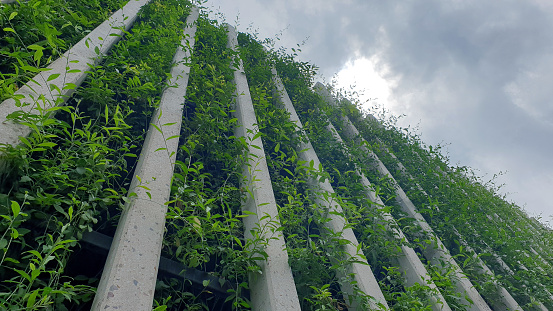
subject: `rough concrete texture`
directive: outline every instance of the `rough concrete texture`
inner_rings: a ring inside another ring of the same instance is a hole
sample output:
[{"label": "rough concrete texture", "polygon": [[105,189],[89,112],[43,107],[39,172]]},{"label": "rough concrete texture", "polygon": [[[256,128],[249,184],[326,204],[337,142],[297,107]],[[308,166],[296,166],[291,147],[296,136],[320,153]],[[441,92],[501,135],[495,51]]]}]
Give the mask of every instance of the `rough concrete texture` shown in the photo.
[{"label": "rough concrete texture", "polygon": [[[190,68],[181,63],[190,56],[191,50],[179,46],[173,60],[177,65],[172,68],[170,84],[177,87],[166,89],[162,94],[160,106],[154,113],[151,120],[161,131],[150,125],[129,191],[129,201],[126,205],[115,234],[93,305],[92,310],[102,311],[107,310],[151,311],[152,307],[165,224],[165,219],[167,208],[165,204],[169,199],[172,179],[182,120],[182,112]],[[195,22],[198,16],[198,9],[194,7],[187,19],[182,46],[194,47]]]},{"label": "rough concrete texture", "polygon": [[[271,182],[262,141],[260,137],[254,137],[259,130],[257,125],[257,121],[246,77],[241,60],[237,59],[234,63],[234,82],[236,86],[236,106],[233,115],[239,120],[235,133],[236,137],[244,137],[249,146],[247,163],[243,166],[243,173],[245,180],[241,186],[249,188],[247,199],[243,207],[244,211],[255,213],[243,219],[247,238],[251,238],[250,230],[257,228],[276,228],[281,226],[278,217],[278,211]],[[294,281],[288,261],[288,257],[283,236],[279,231],[273,233],[269,230],[262,233],[265,238],[273,237],[264,250],[268,255],[267,261],[259,261],[263,274],[250,275],[250,290],[252,306],[252,310],[264,311],[289,310],[301,310]],[[228,34],[228,47],[237,50],[237,34],[235,28],[227,24]]]},{"label": "rough concrete texture", "polygon": [[[446,268],[442,266],[444,262],[449,264],[453,270],[456,277],[452,279],[457,291],[462,295],[461,301],[466,305],[469,305],[466,310],[475,311],[491,311],[490,308],[469,280],[463,273],[439,238],[435,235],[433,231],[421,214],[417,212],[416,208],[385,166],[376,155],[363,144],[360,146],[368,155],[376,161],[377,165],[377,170],[384,176],[388,176],[393,182],[395,186],[396,200],[404,212],[410,217],[415,219],[423,231],[432,236],[432,242],[424,251],[424,256],[436,267],[447,273]],[[344,133],[349,137],[357,139],[360,135],[357,129],[345,115],[341,118],[344,123]],[[473,303],[472,304],[464,297],[468,297]]]},{"label": "rough concrete texture", "polygon": [[[508,291],[502,286],[498,282],[494,282],[497,292],[493,293],[491,297],[489,297],[492,305],[495,310],[518,311],[522,309]],[[464,246],[466,250],[473,253],[473,258],[477,264],[477,268],[479,273],[487,275],[493,277],[494,275],[492,271],[489,268],[464,240],[462,236],[458,232],[455,227],[452,228],[457,235],[460,243]],[[412,180],[414,179],[403,165],[397,158],[395,155],[388,150],[386,150],[392,157],[398,161],[398,165],[402,174]],[[422,191],[425,196],[429,195],[423,190],[421,186],[417,183],[416,185],[418,189]]]},{"label": "rough concrete texture", "polygon": [[[334,192],[333,188],[328,180],[320,181],[314,178],[308,181],[311,187],[317,194],[315,201],[319,206],[323,206],[330,212],[336,212],[328,215],[330,221],[326,224],[332,232],[342,232],[342,238],[350,242],[350,244],[345,245],[345,252],[350,256],[365,264],[353,263],[346,273],[353,273],[357,285],[362,292],[374,298],[374,301],[370,301],[371,305],[371,310],[385,309],[389,308],[380,288],[366,260],[361,258],[359,255],[364,256],[362,250],[356,250],[359,244],[351,228],[345,228],[346,220],[341,215],[343,212],[341,207],[337,202],[332,199]],[[282,105],[290,114],[290,120],[295,123],[300,130],[303,130],[303,126],[283,85],[275,69],[273,69],[273,79],[276,85]],[[308,166],[312,166],[315,170],[319,170],[322,166],[310,142],[306,142],[297,147],[297,151],[304,150],[297,153],[301,160],[306,162]],[[354,296],[354,289],[349,282],[345,282],[341,285],[343,291],[350,295]],[[349,310],[362,310],[361,306],[353,305]]]},{"label": "rough concrete texture", "polygon": [[[497,292],[493,294],[496,296],[490,298],[494,298],[491,303],[494,310],[519,311],[523,310],[509,292],[496,281],[494,279],[494,284],[496,288]],[[494,274],[489,268],[476,253],[464,240],[460,234],[455,227],[453,229],[454,233],[462,246],[464,247],[466,251],[471,252],[473,260],[477,263],[477,268],[479,273],[494,277]]]},{"label": "rough concrete texture", "polygon": [[[484,242],[485,246],[484,251],[487,253],[491,254],[494,259],[504,273],[506,273],[511,276],[515,274],[514,272],[500,256],[495,253],[493,249],[492,249],[485,243]],[[536,304],[533,308],[539,311],[547,311],[547,309],[541,302],[537,301],[536,300]],[[476,238],[479,238],[478,234],[476,234],[476,232],[469,223],[465,223],[466,226],[473,232],[474,232]],[[524,270],[528,270],[524,265],[520,265],[520,269]]]},{"label": "rough concrete texture", "polygon": [[[508,291],[498,283],[494,282],[497,292],[491,294],[490,301],[494,309],[496,310],[517,311],[522,309]],[[485,274],[492,277],[494,276],[493,272],[489,268],[464,240],[454,226],[453,228],[454,232],[457,236],[460,242],[468,251],[473,253],[473,258],[477,264],[477,269],[480,274]],[[408,171],[395,155],[390,151],[380,139],[376,138],[381,147],[394,159],[396,160],[401,173],[410,180],[414,180],[413,176]],[[416,187],[426,196],[429,196],[418,183],[415,183]]]},{"label": "rough concrete texture", "polygon": [[[505,310],[509,311],[514,310],[523,310],[520,306],[508,291],[502,286],[498,282],[494,281],[497,292],[492,294],[490,298],[492,306],[495,310]],[[479,273],[494,277],[494,274],[480,257],[477,256],[475,251],[466,243],[455,227],[453,227],[454,232],[458,237],[459,241],[468,251],[473,253],[473,259],[477,262]],[[504,272],[510,275],[515,274],[500,257],[490,248],[486,245],[487,249],[486,252],[492,254]],[[413,180],[414,178],[397,158],[395,155],[388,150],[385,151],[398,161],[398,165],[402,174]],[[456,182],[452,179],[439,167],[437,167],[438,175],[456,184]],[[535,309],[540,311],[547,310],[541,302],[536,302]],[[428,195],[417,182],[416,184],[417,188],[426,196]],[[466,223],[466,226],[476,233],[470,224]],[[422,161],[422,159],[418,153],[416,153],[418,159]],[[493,221],[490,215],[487,215],[490,221]],[[463,193],[468,196],[468,195],[464,189]],[[527,269],[523,265],[522,269]],[[494,213],[495,216],[499,217],[498,215]],[[384,146],[380,141],[379,142]]]},{"label": "rough concrete texture", "polygon": [[[497,292],[493,293],[491,297],[489,297],[492,305],[495,310],[518,311],[522,309],[508,291],[502,286],[498,282],[494,282]],[[494,277],[493,272],[489,268],[464,240],[462,236],[458,232],[454,226],[453,228],[454,232],[456,233],[461,244],[465,246],[466,250],[473,253],[473,258],[477,264],[477,266],[479,273]],[[397,160],[400,171],[403,175],[412,180],[414,179],[397,157],[386,148],[387,153]],[[416,185],[418,189],[422,191],[425,196],[429,196],[418,183]],[[384,146],[380,140],[378,141]]]},{"label": "rough concrete texture", "polygon": [[[417,283],[432,289],[436,293],[432,298],[432,310],[439,311],[451,310],[447,303],[432,280],[424,265],[414,250],[410,247],[406,245],[401,245],[402,256],[393,259],[395,265],[398,267],[405,278],[406,285],[411,286]],[[361,183],[365,189],[366,195],[371,201],[375,203],[378,209],[382,209],[385,205],[381,199],[372,188],[371,184],[364,174],[356,167],[356,174],[360,177]],[[395,238],[399,241],[409,242],[391,214],[387,212],[382,213],[385,220],[383,224],[387,230],[392,232]],[[318,83],[315,87],[316,92],[331,103],[336,103],[330,94],[322,84]],[[339,143],[343,143],[342,139],[333,125],[329,122],[328,129]]]},{"label": "rough concrete texture", "polygon": [[15,99],[7,99],[0,104],[0,144],[8,144],[12,146],[19,144],[19,136],[26,137],[31,133],[31,128],[27,126],[18,124],[11,121],[6,121],[7,116],[13,112],[20,111],[36,115],[42,114],[36,108],[40,106],[42,110],[64,104],[86,77],[91,64],[97,64],[101,59],[121,37],[123,31],[114,27],[122,27],[128,30],[136,20],[138,11],[151,0],[131,0],[123,8],[117,11],[109,18],[48,66],[45,71],[40,72],[28,83],[15,92],[15,96],[19,97],[22,107],[17,107]]}]

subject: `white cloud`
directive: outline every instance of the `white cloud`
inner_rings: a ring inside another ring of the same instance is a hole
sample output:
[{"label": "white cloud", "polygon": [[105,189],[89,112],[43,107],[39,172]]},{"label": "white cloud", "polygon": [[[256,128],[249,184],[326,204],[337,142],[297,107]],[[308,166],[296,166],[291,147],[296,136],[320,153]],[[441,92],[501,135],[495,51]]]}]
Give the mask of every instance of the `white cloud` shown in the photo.
[{"label": "white cloud", "polygon": [[375,55],[370,58],[362,57],[349,60],[337,74],[336,77],[337,87],[357,92],[360,96],[359,100],[363,103],[366,109],[375,104],[381,105],[383,107],[391,110],[394,106],[394,100],[391,93],[393,88],[397,85],[395,80],[391,79],[388,68],[379,61],[378,56]]}]

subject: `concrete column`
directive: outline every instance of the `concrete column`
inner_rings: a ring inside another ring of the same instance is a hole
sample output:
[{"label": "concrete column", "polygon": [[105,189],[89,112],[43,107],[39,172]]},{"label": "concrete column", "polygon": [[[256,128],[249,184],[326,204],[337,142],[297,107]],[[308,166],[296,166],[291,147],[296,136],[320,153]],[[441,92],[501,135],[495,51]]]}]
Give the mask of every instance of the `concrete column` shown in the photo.
[{"label": "concrete column", "polygon": [[[510,276],[514,275],[515,273],[500,256],[495,253],[491,247],[484,242],[484,251],[487,253],[491,254],[491,255],[499,265],[503,271],[505,273]],[[538,311],[545,311],[549,310],[540,302],[538,301],[534,301],[536,302],[536,306],[534,306],[534,309]],[[465,226],[471,230],[478,239],[480,237],[479,236],[475,230],[469,223],[465,223]],[[524,266],[519,263],[522,270],[529,270]],[[535,300],[533,297],[529,297],[530,299]]]},{"label": "concrete column", "polygon": [[516,301],[507,290],[496,281],[494,274],[484,262],[478,257],[476,253],[464,240],[459,232],[453,227],[454,233],[457,237],[460,243],[466,250],[472,254],[472,258],[477,264],[477,268],[479,273],[492,277],[494,285],[496,288],[498,297],[495,296],[490,299],[492,301],[494,310],[522,311],[523,310]]},{"label": "concrete column", "polygon": [[[417,283],[427,286],[433,290],[436,294],[431,298],[432,304],[432,310],[451,310],[451,309],[436,286],[432,281],[428,272],[419,257],[411,247],[403,244],[401,247],[402,256],[394,259],[396,265],[400,270],[405,278],[406,285],[411,286]],[[375,206],[381,210],[385,206],[383,201],[372,188],[371,183],[356,165],[355,172],[360,178],[366,194],[369,199],[376,204]],[[387,212],[382,212],[385,221],[383,224],[387,230],[393,233],[395,238],[399,241],[409,242],[407,238],[399,227],[392,215]],[[328,129],[339,143],[344,143],[338,132],[330,122]],[[335,101],[325,89],[315,88],[316,92],[325,98],[330,102]]]},{"label": "concrete column", "polygon": [[100,25],[47,67],[47,71],[43,71],[38,74],[28,83],[15,92],[22,106],[17,108],[15,99],[7,99],[0,104],[0,144],[6,144],[14,146],[20,143],[19,136],[26,137],[31,133],[31,127],[11,122],[6,120],[7,116],[13,112],[20,111],[36,115],[41,113],[35,109],[39,105],[43,110],[59,105],[63,105],[80,85],[86,77],[91,65],[97,64],[100,60],[123,35],[123,31],[114,27],[122,27],[128,30],[137,18],[138,11],[151,0],[131,0],[121,9],[117,11],[107,20]]},{"label": "concrete column", "polygon": [[[516,302],[507,290],[497,283],[495,284],[498,289],[498,293],[501,297],[500,301],[500,305],[493,305],[498,310],[519,310],[520,306],[514,304]],[[498,255],[484,242],[486,253],[490,253],[492,256],[500,266],[503,271],[509,275],[514,275],[514,273],[500,256]],[[488,274],[493,274],[492,270],[478,257],[475,258],[480,264],[481,272]],[[539,311],[547,311],[547,309],[540,301],[536,301],[535,309]],[[472,251],[470,247],[462,238],[455,228],[454,229],[459,237],[459,241],[470,251]],[[441,177],[447,178],[451,180],[445,172],[443,172],[438,166],[437,170]],[[464,224],[478,237],[476,230],[468,223]],[[398,161],[399,166],[401,171],[408,175],[406,168]],[[417,184],[417,187],[427,196],[429,195]],[[524,265],[520,265],[521,269],[528,270]],[[414,154],[422,161],[421,156],[417,153]],[[486,215],[491,222],[493,220],[490,215]],[[468,196],[469,195],[464,189],[460,189]],[[393,158],[397,159],[393,154],[388,151]],[[546,293],[552,296],[546,289]]]},{"label": "concrete column", "polygon": [[[493,216],[496,220],[502,223],[507,226],[512,233],[517,234],[517,233],[521,233],[522,230],[516,226],[514,230],[510,224],[496,213],[494,213]],[[545,267],[550,266],[549,262],[542,257],[531,245],[528,245],[529,249],[539,260]],[[544,253],[543,248],[542,250],[540,246],[540,250]],[[542,268],[538,266],[540,269]]]},{"label": "concrete column", "polygon": [[[402,256],[393,259],[395,265],[399,268],[405,279],[407,286],[411,286],[417,283],[430,288],[434,291],[435,295],[431,297],[432,305],[432,309],[436,311],[445,310],[451,310],[446,301],[441,294],[436,286],[432,281],[424,265],[414,250],[410,247],[406,245],[401,245]],[[385,205],[381,199],[372,188],[370,182],[356,165],[355,170],[357,175],[360,177],[361,183],[364,186],[366,195],[373,202],[377,204],[375,206],[381,211]],[[385,220],[383,224],[388,231],[392,232],[396,240],[408,242],[407,238],[403,233],[390,213],[382,211],[382,214]],[[318,94],[324,97],[327,101],[332,103],[334,100],[325,88],[316,87],[315,89]],[[342,139],[333,125],[330,122],[328,129],[339,143],[343,143]]]},{"label": "concrete column", "polygon": [[[496,302],[493,306],[495,310],[502,310],[517,311],[522,309],[508,291],[502,286],[494,280],[494,284],[496,288],[498,297],[489,297],[491,301]],[[472,248],[466,243],[458,231],[453,227],[454,232],[458,238],[460,243],[470,252],[473,254],[473,260],[475,260],[478,266],[478,270],[480,274],[484,274],[493,278],[494,276],[493,272],[488,267],[476,254]],[[386,147],[384,143],[377,138],[378,141],[384,149],[392,158],[396,160],[401,173],[406,177],[414,181],[413,177],[395,155]],[[419,184],[415,183],[416,186],[425,196],[430,197]]]},{"label": "concrete column", "polygon": [[142,150],[129,191],[129,200],[124,209],[111,246],[101,279],[93,304],[92,311],[118,310],[151,311],[152,307],[165,225],[165,219],[167,208],[165,204],[170,198],[171,184],[182,121],[182,113],[190,69],[182,62],[190,57],[194,44],[194,37],[198,15],[198,9],[194,7],[187,19],[182,45],[191,47],[184,50],[179,46],[173,60],[176,65],[172,68],[170,84],[177,87],[167,88],[162,94],[160,106],[154,113]]},{"label": "concrete column", "polygon": [[[256,117],[250,94],[246,76],[241,59],[235,59],[233,65],[235,69],[234,74],[234,82],[236,86],[236,110],[232,115],[238,119],[238,125],[234,132],[237,138],[244,137],[249,146],[247,153],[247,162],[242,169],[245,180],[241,186],[248,189],[246,201],[243,206],[243,210],[254,213],[247,217],[243,218],[247,237],[251,238],[250,230],[258,228],[271,228],[276,229],[281,226],[278,217],[278,211],[271,182],[262,141],[260,135],[255,136],[259,131]],[[283,236],[280,231],[272,232],[262,232],[262,237],[270,239],[264,251],[268,254],[267,260],[258,262],[263,273],[250,276],[250,291],[253,310],[262,311],[277,311],[300,310],[299,300],[290,267],[288,263],[288,257]],[[237,51],[237,34],[235,28],[227,24],[228,36],[228,47]]]},{"label": "concrete column", "polygon": [[[371,310],[377,310],[382,308],[389,309],[381,290],[366,260],[358,255],[364,256],[361,250],[357,249],[359,244],[351,228],[345,228],[347,221],[342,217],[343,211],[340,205],[331,198],[334,196],[334,190],[328,180],[321,181],[315,178],[309,178],[308,183],[312,189],[317,189],[317,194],[316,203],[328,210],[330,221],[326,223],[327,227],[332,231],[337,233],[341,232],[342,238],[350,242],[350,244],[345,245],[345,251],[353,258],[362,263],[353,263],[348,269],[348,274],[353,274],[358,287],[364,293],[374,298],[374,301],[370,301],[370,306]],[[290,120],[295,123],[299,129],[303,130],[303,126],[283,85],[275,69],[273,69],[273,79],[276,85],[282,105],[290,114]],[[310,142],[309,141],[297,147],[299,158],[315,170],[318,171],[322,166]],[[354,295],[354,289],[348,281],[341,284],[343,292],[349,295]],[[362,310],[362,306],[354,305],[349,310]]]},{"label": "concrete column", "polygon": [[[489,297],[491,302],[492,301],[496,303],[493,306],[495,310],[499,310],[518,311],[522,309],[508,291],[502,286],[494,280],[494,284],[496,288],[499,297]],[[464,240],[454,226],[453,228],[454,232],[457,236],[460,242],[469,252],[473,253],[473,260],[475,260],[478,266],[479,272],[480,274],[484,274],[493,278],[494,276],[493,272],[489,268],[476,254],[473,250]],[[403,165],[396,156],[387,149],[387,147],[384,147],[389,155],[393,158],[398,161],[398,165],[402,174],[412,180],[414,179]],[[416,186],[425,196],[430,197],[422,188],[417,182]],[[383,146],[385,145],[379,141]]]},{"label": "concrete column", "polygon": [[[436,235],[420,213],[417,212],[416,208],[385,166],[380,160],[377,155],[367,148],[365,144],[361,144],[361,148],[372,158],[374,159],[377,165],[377,170],[383,175],[391,178],[395,186],[396,200],[404,212],[410,217],[415,219],[423,231],[432,237],[432,243],[423,250],[424,256],[436,267],[442,270],[445,274],[447,270],[442,263],[448,263],[453,270],[453,276],[452,280],[458,293],[461,293],[461,300],[464,304],[469,305],[466,310],[475,311],[491,311],[490,308],[474,287],[468,278],[464,274],[441,241]],[[360,135],[356,128],[346,116],[342,116],[342,120],[344,124],[344,132],[349,138],[356,139],[360,138]],[[315,87],[324,87],[321,83]],[[468,302],[467,297],[473,302]]]}]

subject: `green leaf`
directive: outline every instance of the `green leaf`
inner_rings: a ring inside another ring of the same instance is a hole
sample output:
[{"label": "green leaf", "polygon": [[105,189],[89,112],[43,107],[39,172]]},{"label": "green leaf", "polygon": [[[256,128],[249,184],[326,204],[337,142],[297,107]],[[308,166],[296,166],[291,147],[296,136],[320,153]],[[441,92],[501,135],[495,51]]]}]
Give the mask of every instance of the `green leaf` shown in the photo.
[{"label": "green leaf", "polygon": [[11,201],[11,206],[12,212],[14,216],[14,218],[18,216],[20,213],[21,208],[20,207],[19,203],[15,201]]},{"label": "green leaf", "polygon": [[77,86],[73,83],[66,83],[67,84],[63,87],[64,91],[66,89],[75,89]]},{"label": "green leaf", "polygon": [[36,50],[34,54],[34,60],[38,63],[40,63],[40,59],[42,58],[43,54],[43,50],[41,49],[37,50]]},{"label": "green leaf", "polygon": [[262,132],[258,132],[253,136],[252,141],[257,139],[258,138],[262,135]]},{"label": "green leaf", "polygon": [[41,273],[41,269],[33,269],[31,272],[31,277],[33,280],[37,278]]},{"label": "green leaf", "polygon": [[12,12],[9,17],[9,21],[10,21],[18,15],[18,12]]},{"label": "green leaf", "polygon": [[22,69],[25,71],[35,72],[36,73],[41,71],[37,68],[32,66],[26,65],[25,66],[21,66],[21,70]]},{"label": "green leaf", "polygon": [[57,146],[57,144],[52,142],[46,142],[39,144],[38,147],[44,147],[51,148]]},{"label": "green leaf", "polygon": [[27,252],[36,256],[36,258],[38,258],[40,260],[44,259],[43,258],[39,252],[35,250],[31,250]]},{"label": "green leaf", "polygon": [[203,286],[206,287],[210,284],[210,280],[203,280],[202,283]]},{"label": "green leaf", "polygon": [[26,307],[28,308],[26,309],[32,309],[33,305],[34,306],[36,299],[37,296],[40,289],[36,289],[36,290],[32,292],[27,301]]},{"label": "green leaf", "polygon": [[44,47],[34,44],[33,45],[29,45],[28,48],[32,50],[43,50],[44,48]]},{"label": "green leaf", "polygon": [[47,82],[50,81],[54,80],[55,79],[61,75],[59,74],[52,74],[48,77]]},{"label": "green leaf", "polygon": [[276,145],[274,150],[276,151],[274,152],[278,152],[280,148],[280,143],[276,143],[278,144]]},{"label": "green leaf", "polygon": [[19,233],[17,229],[15,228],[10,228],[12,229],[11,236],[13,239],[17,239],[19,237]]},{"label": "green leaf", "polygon": [[20,275],[26,279],[30,282],[31,280],[30,276],[24,271],[18,269],[14,269],[14,271],[15,271],[20,274]]},{"label": "green leaf", "polygon": [[17,33],[14,31],[15,30],[9,27],[4,28],[2,29],[7,32],[10,32]]},{"label": "green leaf", "polygon": [[167,307],[166,305],[164,305],[156,307],[153,311],[164,311],[168,308]]},{"label": "green leaf", "polygon": [[150,123],[153,127],[161,133],[163,133],[163,132],[156,124],[152,123]]},{"label": "green leaf", "polygon": [[21,136],[18,138],[30,148],[32,148],[32,146],[28,139],[22,136]]}]

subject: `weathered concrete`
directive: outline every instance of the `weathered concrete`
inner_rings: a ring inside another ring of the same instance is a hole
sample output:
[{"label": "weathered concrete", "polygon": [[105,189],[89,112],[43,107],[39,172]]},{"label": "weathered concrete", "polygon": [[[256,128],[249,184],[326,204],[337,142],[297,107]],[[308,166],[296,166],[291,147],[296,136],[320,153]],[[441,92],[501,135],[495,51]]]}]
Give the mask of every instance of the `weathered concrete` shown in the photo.
[{"label": "weathered concrete", "polygon": [[[492,296],[488,297],[492,305],[495,310],[518,311],[522,309],[516,301],[507,290],[496,281],[494,279],[494,285],[497,292],[492,294]],[[473,254],[472,258],[477,264],[478,271],[480,274],[484,274],[490,277],[494,278],[494,274],[489,268],[466,242],[454,226],[453,228],[454,232],[457,236],[459,241],[465,248],[467,250]],[[396,160],[401,173],[410,180],[414,180],[413,176],[408,171],[395,155],[386,147],[384,143],[377,138],[377,140],[381,146],[392,158]],[[423,193],[426,197],[430,197],[419,184],[415,183],[417,189]]]},{"label": "weathered concrete", "polygon": [[[402,256],[393,259],[395,265],[399,268],[405,279],[407,286],[411,286],[417,283],[430,288],[436,293],[431,297],[432,305],[432,309],[436,311],[445,310],[451,310],[447,303],[436,286],[432,281],[424,265],[414,250],[410,247],[406,245],[401,245]],[[355,172],[359,176],[367,196],[372,202],[376,203],[376,208],[382,210],[385,205],[381,199],[373,189],[369,181],[356,165]],[[396,240],[408,243],[408,239],[403,233],[390,213],[382,211],[384,222],[383,224],[388,231],[392,232]],[[335,101],[326,89],[319,84],[315,86],[315,91],[330,103],[334,103]],[[339,143],[343,143],[342,139],[333,125],[329,123],[328,129]]]},{"label": "weathered concrete", "polygon": [[[309,178],[308,183],[313,191],[317,189],[315,202],[327,210],[330,221],[325,224],[331,231],[337,233],[341,232],[342,238],[350,242],[344,246],[347,254],[358,261],[364,263],[352,263],[346,274],[353,274],[358,287],[364,293],[374,298],[374,301],[370,301],[372,311],[381,308],[389,309],[381,290],[366,260],[360,256],[364,256],[362,251],[357,249],[359,244],[351,228],[346,228],[347,221],[342,217],[343,211],[341,207],[337,202],[333,200],[334,192],[333,188],[328,180],[321,181],[316,178]],[[283,85],[275,69],[273,69],[273,79],[276,85],[282,105],[290,114],[290,120],[297,125],[299,129],[303,130],[303,126]],[[322,165],[310,142],[308,141],[297,146],[298,156],[301,161],[305,161],[306,165],[318,172]],[[341,284],[343,290],[346,294],[354,296],[354,289],[350,283],[346,281]],[[362,306],[354,304],[349,310],[362,310]]]},{"label": "weathered concrete", "polygon": [[[404,212],[414,219],[424,232],[432,237],[432,242],[423,251],[424,255],[432,264],[436,268],[441,269],[444,274],[449,272],[447,267],[444,267],[443,263],[447,263],[453,270],[454,277],[452,279],[456,291],[462,295],[461,300],[464,304],[469,305],[466,310],[475,311],[491,311],[491,309],[459,267],[441,241],[435,234],[421,214],[417,212],[416,208],[385,166],[380,160],[377,155],[366,147],[367,144],[361,136],[356,128],[346,116],[342,116],[342,121],[344,125],[344,132],[350,139],[361,139],[364,143],[360,144],[360,148],[376,161],[376,167],[379,173],[390,178],[393,182],[395,188],[396,200]],[[472,304],[465,298],[467,297],[473,302]]]},{"label": "weathered concrete", "polygon": [[[512,223],[509,223],[501,217],[496,213],[494,213],[493,216],[495,219],[503,224],[507,227],[508,227],[511,232],[516,235],[519,233],[522,233],[522,230],[518,227],[516,225],[514,230],[511,226]],[[543,267],[551,267],[550,263],[541,256],[541,254],[536,251],[533,247],[533,246],[529,245],[528,247],[530,252],[534,254],[539,261],[545,266]],[[542,251],[542,253],[546,253],[541,247],[540,247],[540,251]],[[537,267],[543,271],[542,267],[538,266]]]},{"label": "weathered concrete", "polygon": [[[238,125],[235,130],[235,137],[244,137],[249,146],[247,153],[247,162],[242,169],[245,180],[241,186],[248,189],[247,194],[247,199],[242,208],[254,214],[243,218],[247,238],[251,238],[250,230],[258,228],[273,228],[280,227],[278,216],[278,211],[271,182],[262,141],[260,136],[255,137],[259,130],[246,76],[241,59],[235,59],[233,65],[235,69],[234,74],[234,82],[236,86],[236,105],[234,115],[238,120]],[[250,275],[250,290],[252,306],[252,310],[261,311],[275,311],[300,310],[299,300],[289,264],[284,239],[280,231],[273,232],[265,231],[260,234],[266,238],[271,238],[265,248],[268,258],[264,261],[259,261],[263,274]],[[228,36],[228,47],[237,50],[237,34],[235,28],[227,24]]]},{"label": "weathered concrete", "polygon": [[497,292],[495,292],[493,297],[489,297],[492,304],[493,310],[519,311],[523,310],[509,292],[495,280],[495,275],[476,253],[464,240],[460,233],[454,228],[453,229],[454,233],[462,246],[471,254],[471,257],[477,264],[478,273],[486,275],[491,277]]},{"label": "weathered concrete", "polygon": [[[123,31],[114,27],[122,27],[128,30],[136,20],[138,11],[151,0],[131,0],[123,8],[119,10],[76,44],[59,58],[50,64],[46,69],[35,76],[32,81],[21,87],[15,94],[20,97],[21,107],[17,107],[15,99],[7,99],[0,104],[0,144],[6,144],[14,146],[20,143],[19,136],[26,137],[31,133],[31,128],[11,121],[6,121],[7,116],[13,112],[20,111],[36,115],[42,113],[36,107],[40,106],[44,110],[59,105],[63,105],[87,76],[91,64],[97,64],[100,60],[123,35]],[[53,78],[48,81],[49,76]]]},{"label": "weathered concrete", "polygon": [[[499,304],[492,306],[497,310],[520,310],[516,308],[521,308],[518,304],[506,289],[496,282],[495,283],[496,287],[500,296]],[[484,251],[491,254],[492,256],[504,272],[511,276],[515,274],[499,255],[498,255],[483,241],[485,247]],[[493,273],[486,264],[482,261],[480,257],[476,256],[475,257],[480,266],[480,272],[485,273],[489,275],[493,275]],[[547,311],[547,309],[541,302],[537,301],[532,297],[529,298],[534,300],[536,304],[534,308],[539,311]],[[472,249],[464,240],[455,227],[454,229],[459,237],[459,241],[470,251]],[[437,167],[439,177],[447,178],[451,181],[455,183],[441,168]],[[465,223],[465,226],[471,230],[476,237],[479,238],[479,236],[474,228],[469,223]],[[404,174],[409,174],[403,165],[398,159],[398,164],[401,170]],[[417,187],[427,196],[429,196],[417,182]],[[416,151],[415,154],[421,162],[422,160],[421,156]],[[522,264],[520,269],[527,270],[527,268]],[[470,195],[463,189],[461,189],[466,196]],[[396,159],[395,155],[388,151],[391,156]],[[488,219],[492,220],[488,214]],[[369,116],[375,120],[373,116]],[[412,175],[408,175],[411,179]]]},{"label": "weathered concrete", "polygon": [[[170,198],[171,183],[182,122],[182,112],[190,68],[182,63],[184,59],[190,58],[191,50],[179,46],[173,60],[176,64],[172,69],[169,84],[177,87],[167,88],[162,94],[160,106],[152,117],[150,125],[129,191],[129,200],[125,207],[116,231],[93,304],[92,311],[118,310],[150,311],[152,307],[165,224],[167,208],[165,204]],[[198,9],[194,7],[187,19],[182,46],[194,47],[195,22],[198,16]]]}]

